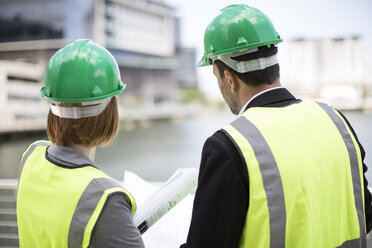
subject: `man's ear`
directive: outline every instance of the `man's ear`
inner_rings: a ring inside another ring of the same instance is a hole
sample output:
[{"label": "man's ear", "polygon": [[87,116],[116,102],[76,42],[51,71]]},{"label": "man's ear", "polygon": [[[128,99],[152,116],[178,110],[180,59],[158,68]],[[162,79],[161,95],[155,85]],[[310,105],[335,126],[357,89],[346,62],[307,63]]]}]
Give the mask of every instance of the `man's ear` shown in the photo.
[{"label": "man's ear", "polygon": [[239,88],[239,83],[237,78],[235,74],[231,70],[227,69],[224,70],[224,75],[231,91],[232,92],[236,92]]}]

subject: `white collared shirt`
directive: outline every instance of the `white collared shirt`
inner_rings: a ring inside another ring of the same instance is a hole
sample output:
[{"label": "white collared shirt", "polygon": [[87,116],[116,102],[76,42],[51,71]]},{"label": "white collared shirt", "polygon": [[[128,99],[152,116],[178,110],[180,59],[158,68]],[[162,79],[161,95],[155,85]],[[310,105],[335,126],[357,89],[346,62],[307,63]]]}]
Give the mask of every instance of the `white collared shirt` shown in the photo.
[{"label": "white collared shirt", "polygon": [[283,86],[277,86],[279,87],[270,88],[259,92],[249,99],[245,104],[240,111],[238,115],[239,115],[243,114],[245,110],[248,105],[252,100],[260,95],[269,91],[281,88],[283,88]]}]

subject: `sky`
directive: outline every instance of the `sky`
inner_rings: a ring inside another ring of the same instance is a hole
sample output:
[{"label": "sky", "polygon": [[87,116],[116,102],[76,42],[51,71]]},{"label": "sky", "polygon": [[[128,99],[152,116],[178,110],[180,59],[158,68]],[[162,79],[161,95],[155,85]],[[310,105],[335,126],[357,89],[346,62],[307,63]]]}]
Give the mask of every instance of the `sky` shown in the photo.
[{"label": "sky", "polygon": [[[222,8],[230,4],[243,3],[259,9],[269,17],[284,41],[300,37],[313,39],[328,37],[341,37],[358,35],[361,37],[369,55],[372,59],[372,16],[372,0],[267,0],[235,1],[221,0],[163,0],[175,8],[175,14],[181,18],[181,43],[187,47],[195,47],[197,50],[197,61],[201,58],[203,51],[203,39],[205,29]],[[216,90],[217,84],[213,84],[214,78],[210,67],[198,68],[199,82],[202,90],[213,96],[220,94]]]}]

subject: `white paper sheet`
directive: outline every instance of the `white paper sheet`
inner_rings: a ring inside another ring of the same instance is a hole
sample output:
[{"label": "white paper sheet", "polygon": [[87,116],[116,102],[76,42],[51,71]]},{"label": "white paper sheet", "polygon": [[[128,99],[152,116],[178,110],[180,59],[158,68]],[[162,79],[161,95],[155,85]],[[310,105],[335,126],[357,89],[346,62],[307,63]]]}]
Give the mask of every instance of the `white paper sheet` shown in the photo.
[{"label": "white paper sheet", "polygon": [[[142,235],[146,248],[175,248],[186,242],[187,235],[190,223],[194,194],[189,194],[153,225]],[[163,193],[169,192],[174,195],[173,189],[169,191],[170,184],[177,187],[184,182],[190,182],[191,179],[186,177],[188,172],[190,174],[193,181],[195,176],[193,171],[188,171],[182,174],[185,176],[174,183],[174,177],[167,181],[168,184],[164,184],[147,182],[137,175],[131,172],[125,171],[123,186],[132,194],[136,201],[139,210],[141,206],[145,206],[147,201],[157,193],[161,192],[160,198],[164,198]],[[176,173],[174,175],[180,175]]]}]

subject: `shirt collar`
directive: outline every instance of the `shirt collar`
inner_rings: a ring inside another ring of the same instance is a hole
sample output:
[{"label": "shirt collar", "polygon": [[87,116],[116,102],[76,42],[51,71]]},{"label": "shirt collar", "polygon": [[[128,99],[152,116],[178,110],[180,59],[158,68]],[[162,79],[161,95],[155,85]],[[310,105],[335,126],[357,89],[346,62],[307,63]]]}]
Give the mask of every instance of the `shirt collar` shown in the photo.
[{"label": "shirt collar", "polygon": [[60,146],[53,144],[48,147],[47,152],[47,156],[51,162],[62,166],[74,168],[89,165],[95,166],[94,162],[92,161],[86,156],[82,153],[74,149],[64,146]]},{"label": "shirt collar", "polygon": [[277,89],[283,88],[283,86],[277,86],[279,87],[275,87],[264,90],[259,92],[249,99],[245,104],[240,111],[238,115],[240,115],[244,113],[248,105],[252,100],[261,95],[269,91]]}]

